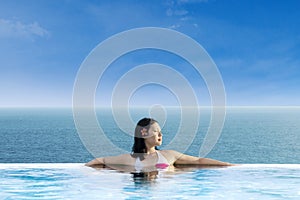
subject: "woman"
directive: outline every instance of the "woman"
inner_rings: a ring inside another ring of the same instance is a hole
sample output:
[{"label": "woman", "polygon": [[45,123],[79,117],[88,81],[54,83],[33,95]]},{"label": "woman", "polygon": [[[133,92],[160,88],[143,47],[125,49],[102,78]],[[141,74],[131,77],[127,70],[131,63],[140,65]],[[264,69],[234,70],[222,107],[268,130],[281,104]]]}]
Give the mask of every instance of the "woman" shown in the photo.
[{"label": "woman", "polygon": [[125,154],[117,156],[109,157],[105,157],[97,158],[87,163],[86,162],[86,166],[92,166],[103,165],[108,166],[121,165],[130,166],[134,167],[136,171],[151,171],[156,168],[157,169],[164,169],[174,165],[182,165],[225,166],[231,166],[232,164],[211,159],[207,158],[202,158],[186,155],[173,150],[157,150],[157,146],[160,146],[162,143],[162,136],[161,129],[157,121],[153,119],[149,118],[142,118],[137,124],[135,130],[134,143],[131,154]]}]

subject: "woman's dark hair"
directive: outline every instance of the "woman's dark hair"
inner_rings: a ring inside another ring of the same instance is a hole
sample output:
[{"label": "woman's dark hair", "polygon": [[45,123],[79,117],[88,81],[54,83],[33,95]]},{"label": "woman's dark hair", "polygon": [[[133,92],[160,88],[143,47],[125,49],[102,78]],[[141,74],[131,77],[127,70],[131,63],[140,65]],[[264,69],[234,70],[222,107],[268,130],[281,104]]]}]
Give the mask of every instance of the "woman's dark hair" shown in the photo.
[{"label": "woman's dark hair", "polygon": [[[144,136],[142,134],[142,130],[145,129],[148,131],[151,125],[155,123],[157,123],[157,121],[151,118],[142,118],[137,124],[135,129],[134,138],[134,144],[133,144],[131,156],[135,158],[139,157],[141,161],[142,160],[144,159],[144,153],[147,153],[147,150],[146,145],[144,140]],[[155,149],[157,149],[156,146]]]}]

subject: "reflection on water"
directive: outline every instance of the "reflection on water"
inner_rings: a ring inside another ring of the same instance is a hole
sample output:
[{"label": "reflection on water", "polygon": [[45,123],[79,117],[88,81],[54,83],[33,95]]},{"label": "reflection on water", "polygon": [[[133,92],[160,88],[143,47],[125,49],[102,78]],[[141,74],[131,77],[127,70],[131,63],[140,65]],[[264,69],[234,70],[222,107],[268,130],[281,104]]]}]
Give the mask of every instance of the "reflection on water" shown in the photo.
[{"label": "reflection on water", "polygon": [[151,181],[156,179],[157,177],[158,179],[159,171],[153,171],[151,172],[134,172],[130,173],[134,176],[132,176],[134,181],[136,182]]},{"label": "reflection on water", "polygon": [[[170,178],[175,175],[189,173],[193,172],[193,173],[197,172],[198,174],[203,173],[203,174],[200,179],[205,177],[207,174],[206,170],[212,169],[222,168],[226,168],[226,166],[200,166],[182,165],[170,166],[164,169],[157,169],[154,165],[153,167],[149,167],[149,166],[144,168],[140,171],[136,171],[134,167],[135,166],[119,165],[110,165],[108,166],[101,165],[97,166],[91,167],[98,170],[111,170],[122,173],[131,174],[132,180],[135,184],[135,185],[140,187],[140,186],[144,184],[147,185],[155,183],[156,180],[160,178]],[[202,172],[202,170],[205,170],[205,172]],[[197,180],[199,179],[194,179]]]}]

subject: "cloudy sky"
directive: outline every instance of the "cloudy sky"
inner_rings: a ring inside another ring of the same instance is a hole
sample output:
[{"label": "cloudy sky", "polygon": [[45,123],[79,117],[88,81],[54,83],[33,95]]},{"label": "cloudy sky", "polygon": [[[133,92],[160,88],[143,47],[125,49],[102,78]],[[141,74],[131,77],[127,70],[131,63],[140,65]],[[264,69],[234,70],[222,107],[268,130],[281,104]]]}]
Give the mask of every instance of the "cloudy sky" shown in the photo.
[{"label": "cloudy sky", "polygon": [[[253,0],[249,1],[227,0],[150,0],[140,1],[128,0],[104,1],[89,0],[85,1],[73,0],[53,0],[49,1],[29,0],[25,1],[17,0],[0,0],[0,107],[65,106],[72,106],[72,99],[73,87],[76,75],[83,61],[98,44],[115,34],[134,28],[149,27],[159,27],[172,29],[180,32],[192,38],[202,45],[216,64],[224,82],[227,105],[234,106],[300,106],[300,94],[299,90],[300,80],[300,2],[296,0],[280,1],[267,1]],[[135,66],[152,62],[165,64],[177,70],[188,79],[197,96],[200,105],[209,105],[210,99],[201,76],[196,76],[190,66],[183,60],[166,52],[150,50],[145,50],[131,53],[118,59],[106,72],[100,82],[95,97],[96,104],[100,106],[110,105],[112,90],[122,75]],[[128,102],[132,105],[149,105],[154,104],[177,105],[176,94],[172,94],[171,88],[148,84],[133,92]],[[149,75],[165,78],[161,73]],[[178,83],[169,87],[181,87]]]}]

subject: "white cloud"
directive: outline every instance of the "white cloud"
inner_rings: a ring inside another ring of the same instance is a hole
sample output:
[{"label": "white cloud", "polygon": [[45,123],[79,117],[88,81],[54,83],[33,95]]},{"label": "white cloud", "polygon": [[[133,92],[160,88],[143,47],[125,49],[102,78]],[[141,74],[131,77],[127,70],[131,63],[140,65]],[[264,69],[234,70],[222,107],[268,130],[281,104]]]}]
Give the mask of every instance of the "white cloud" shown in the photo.
[{"label": "white cloud", "polygon": [[40,37],[44,37],[49,36],[49,32],[45,29],[40,26],[37,22],[34,22],[29,24],[25,24],[19,21],[10,20],[4,19],[0,19],[0,38],[12,38],[10,37],[17,38],[15,37],[20,38],[18,37],[25,38],[31,38],[36,36]]},{"label": "white cloud", "polygon": [[166,12],[166,15],[169,16],[184,16],[188,14],[188,11],[183,9],[172,10],[170,7]]},{"label": "white cloud", "polygon": [[167,28],[172,29],[177,29],[181,27],[181,25],[179,24],[174,24],[172,25],[167,27]]}]

